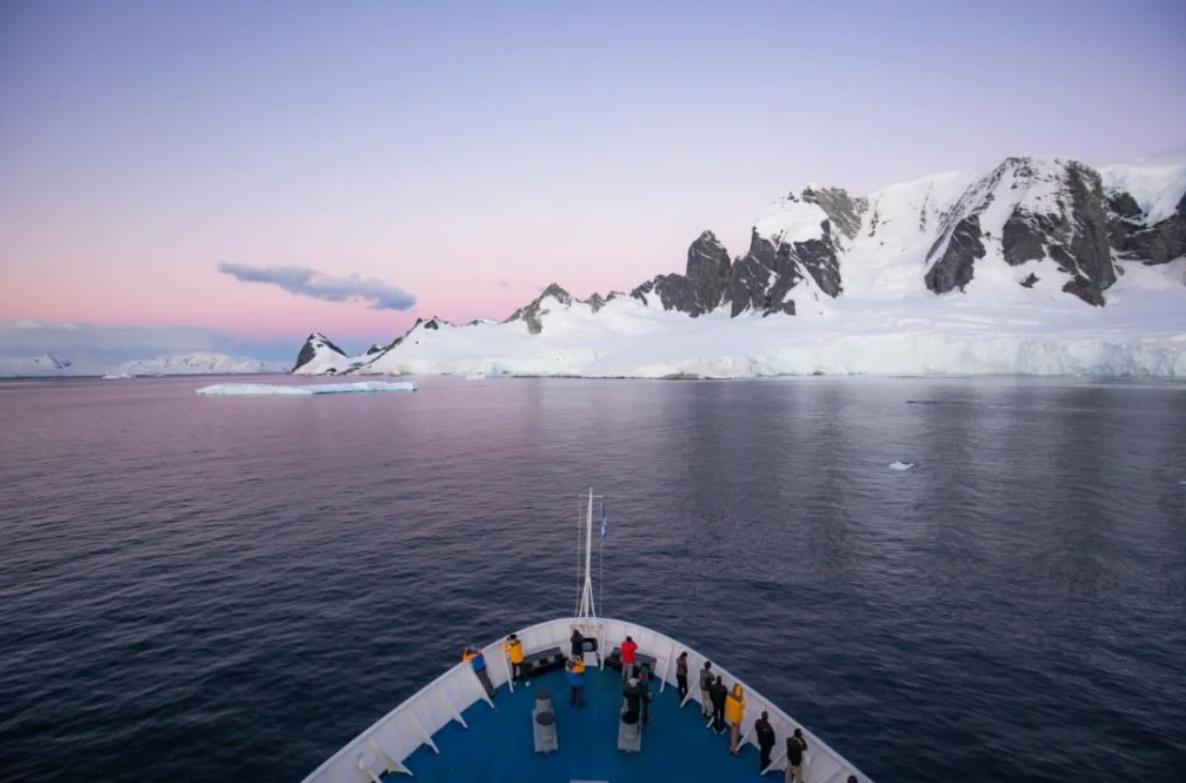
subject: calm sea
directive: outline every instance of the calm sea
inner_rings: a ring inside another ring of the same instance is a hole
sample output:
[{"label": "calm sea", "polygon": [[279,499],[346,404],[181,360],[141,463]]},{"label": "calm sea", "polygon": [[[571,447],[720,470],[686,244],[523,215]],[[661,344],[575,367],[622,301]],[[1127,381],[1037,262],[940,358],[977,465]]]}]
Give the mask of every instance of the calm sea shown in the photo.
[{"label": "calm sea", "polygon": [[[606,495],[610,532],[604,551],[603,613],[648,623],[718,658],[882,783],[893,781],[1182,781],[1186,775],[1186,392],[1183,386],[992,380],[832,380],[716,382],[425,379],[416,395],[230,399],[194,395],[209,379],[0,382],[0,781],[298,781],[327,756],[456,660],[463,645],[574,610],[579,494],[591,486]],[[897,459],[916,464],[905,473],[887,469]]]}]

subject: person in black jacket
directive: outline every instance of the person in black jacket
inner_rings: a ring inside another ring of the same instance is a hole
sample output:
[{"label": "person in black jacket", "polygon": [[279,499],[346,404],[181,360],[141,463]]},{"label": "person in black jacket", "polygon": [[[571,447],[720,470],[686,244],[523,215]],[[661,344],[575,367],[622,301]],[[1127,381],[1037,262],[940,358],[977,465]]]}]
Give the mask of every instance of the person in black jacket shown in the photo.
[{"label": "person in black jacket", "polygon": [[806,741],[803,737],[801,729],[796,728],[792,736],[787,738],[787,765],[785,783],[803,783],[803,770],[804,752],[807,747]]},{"label": "person in black jacket", "polygon": [[573,632],[571,638],[571,655],[575,657],[583,657],[584,651],[584,638],[579,629],[573,626]]},{"label": "person in black jacket", "polygon": [[726,686],[723,683],[721,675],[717,675],[711,687],[710,694],[713,710],[712,728],[716,733],[721,734],[725,732],[725,705],[728,693]]},{"label": "person in black jacket", "polygon": [[623,695],[625,699],[627,712],[640,717],[640,710],[643,697],[643,693],[638,680],[632,677],[628,681],[623,691]]},{"label": "person in black jacket", "polygon": [[775,733],[768,719],[768,712],[763,711],[759,719],[755,723],[754,728],[760,750],[760,759],[759,772],[763,772],[770,764],[771,753],[776,741]]}]

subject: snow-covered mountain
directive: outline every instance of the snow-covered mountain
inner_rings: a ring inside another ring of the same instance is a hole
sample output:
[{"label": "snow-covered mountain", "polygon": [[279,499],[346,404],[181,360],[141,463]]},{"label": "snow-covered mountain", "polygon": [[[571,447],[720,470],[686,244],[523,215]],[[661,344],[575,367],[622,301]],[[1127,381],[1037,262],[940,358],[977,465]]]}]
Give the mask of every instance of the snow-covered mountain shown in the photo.
[{"label": "snow-covered mountain", "polygon": [[180,354],[169,354],[147,359],[125,362],[112,370],[111,375],[125,376],[199,375],[204,374],[220,375],[227,374],[256,374],[284,372],[286,368],[282,363],[265,361],[248,357],[232,356],[209,352],[192,352]]},{"label": "snow-covered mountain", "polygon": [[0,357],[0,377],[35,377],[62,375],[71,373],[73,363],[70,359],[50,353],[39,356],[24,358]]},{"label": "snow-covered mountain", "polygon": [[990,171],[942,173],[854,198],[842,189],[811,186],[775,201],[755,220],[747,253],[733,259],[712,232],[706,230],[689,246],[685,274],[660,275],[629,292],[578,300],[554,284],[503,323],[455,326],[437,319],[419,320],[406,335],[361,357],[336,356],[320,364],[298,358],[296,372],[349,374],[456,373],[659,377],[692,375],[718,377],[790,374],[1087,374],[1186,377],[1186,161],[1157,159],[1096,169],[1075,161],[1056,158],[1009,158]]}]

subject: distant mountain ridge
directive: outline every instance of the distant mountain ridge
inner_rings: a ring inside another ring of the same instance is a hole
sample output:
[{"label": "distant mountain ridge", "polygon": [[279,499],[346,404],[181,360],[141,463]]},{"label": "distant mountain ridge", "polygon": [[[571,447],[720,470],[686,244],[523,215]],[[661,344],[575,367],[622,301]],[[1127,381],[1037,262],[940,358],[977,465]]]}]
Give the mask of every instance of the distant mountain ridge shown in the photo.
[{"label": "distant mountain ridge", "polygon": [[200,351],[159,355],[151,358],[128,361],[109,366],[80,365],[69,359],[53,353],[31,358],[0,358],[0,377],[104,376],[115,378],[128,378],[142,376],[249,374],[280,373],[287,369],[283,363],[265,361],[252,358]]},{"label": "distant mountain ridge", "polygon": [[[629,291],[578,299],[554,283],[531,302],[515,311],[498,329],[519,327],[533,337],[544,332],[554,314],[580,307],[589,315],[582,323],[597,324],[610,304],[627,297],[645,309],[690,317],[827,316],[863,303],[866,309],[936,298],[954,304],[965,294],[992,310],[992,304],[1064,308],[1067,300],[1082,308],[1107,308],[1110,291],[1132,266],[1164,268],[1156,278],[1137,273],[1142,285],[1183,282],[1174,264],[1186,255],[1186,164],[1154,160],[1096,168],[1065,158],[1010,157],[987,172],[948,172],[885,188],[865,197],[852,197],[844,189],[810,186],[775,201],[755,220],[747,253],[733,259],[712,231],[704,231],[690,244],[683,274],[660,274]],[[321,363],[297,362],[294,372],[317,374],[389,372],[428,360],[412,349],[427,333],[454,326],[434,318],[419,321],[403,336],[363,357],[331,356]],[[456,329],[486,334],[490,325],[477,324]],[[466,354],[467,366],[497,357]],[[592,353],[611,351],[599,343]]]}]

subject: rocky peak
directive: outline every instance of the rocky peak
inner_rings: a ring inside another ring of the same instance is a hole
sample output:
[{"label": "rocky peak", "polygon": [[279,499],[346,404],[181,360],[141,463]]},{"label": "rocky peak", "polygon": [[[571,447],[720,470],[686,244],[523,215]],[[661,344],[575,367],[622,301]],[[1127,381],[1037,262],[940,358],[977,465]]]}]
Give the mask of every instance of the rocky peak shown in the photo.
[{"label": "rocky peak", "polygon": [[552,299],[564,306],[571,305],[574,297],[556,283],[552,283],[544,289],[539,296],[526,306],[517,310],[508,318],[506,322],[521,320],[527,324],[529,333],[538,334],[542,331],[543,325],[540,317],[550,311],[544,305],[546,299]]},{"label": "rocky peak", "polygon": [[[1108,242],[1109,220],[1100,176],[1094,169],[1072,160],[1010,157],[986,176],[967,189],[952,207],[942,214],[940,231],[927,256],[926,286],[936,294],[964,288],[974,277],[976,261],[987,256],[990,244],[998,243],[1000,254],[1010,266],[1021,266],[1031,261],[1052,260],[1064,278],[1062,289],[1096,306],[1104,303],[1103,292],[1117,280]],[[1018,280],[1018,284],[1031,288],[1041,277],[1031,272]]]},{"label": "rocky peak", "polygon": [[341,357],[346,357],[346,353],[324,335],[318,332],[314,332],[309,335],[299,352],[296,362],[292,370],[294,372],[317,357],[327,354],[335,354]]},{"label": "rocky peak", "polygon": [[660,275],[634,289],[630,296],[647,303],[650,296],[657,296],[664,309],[680,311],[694,317],[710,312],[722,304],[726,295],[731,268],[731,262],[726,249],[712,231],[705,230],[688,247],[685,274]]}]

